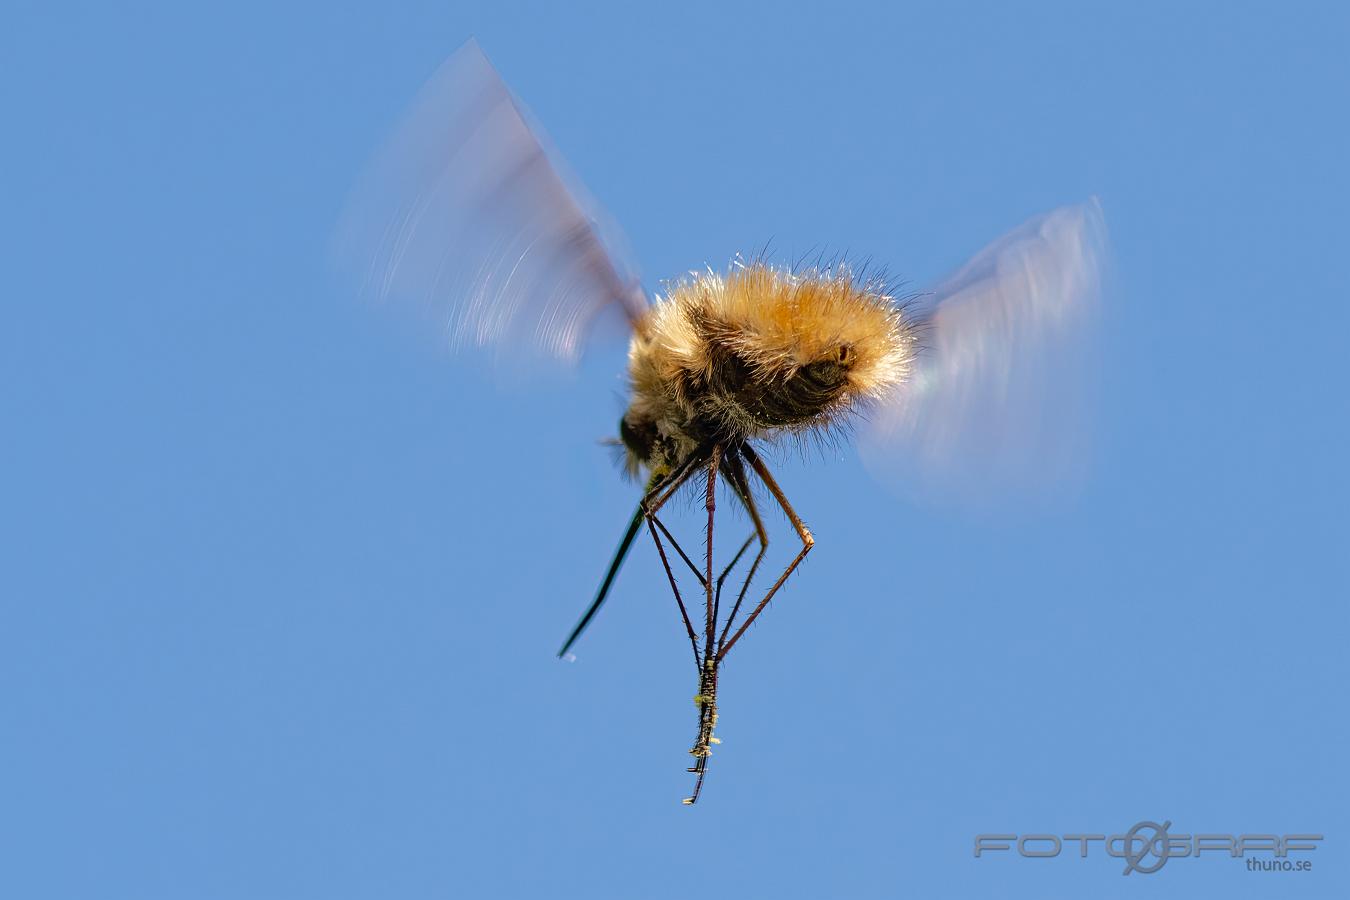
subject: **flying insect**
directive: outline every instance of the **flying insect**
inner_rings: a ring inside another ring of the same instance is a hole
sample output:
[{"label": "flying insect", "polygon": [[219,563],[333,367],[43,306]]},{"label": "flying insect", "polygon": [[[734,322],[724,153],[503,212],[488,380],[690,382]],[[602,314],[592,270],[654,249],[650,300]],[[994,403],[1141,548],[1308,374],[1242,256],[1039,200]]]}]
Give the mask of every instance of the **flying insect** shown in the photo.
[{"label": "flying insect", "polygon": [[[377,298],[408,298],[433,310],[453,345],[486,345],[576,361],[600,318],[617,312],[629,332],[628,405],[616,430],[624,467],[645,486],[596,596],[558,652],[566,657],[605,600],[630,548],[644,527],[653,541],[675,598],[699,676],[691,804],[698,800],[716,736],[720,666],[813,548],[816,540],[759,452],[765,444],[861,425],[865,461],[884,480],[978,490],[981,479],[1064,469],[1073,461],[1075,369],[1099,293],[1105,231],[1096,201],[1055,209],[1012,230],[930,291],[901,295],[887,279],[841,261],[781,267],[761,258],[691,273],[649,296],[621,249],[624,243],[472,41],[438,70],[359,187],[345,217],[340,245],[345,260],[359,263],[364,290]],[[727,566],[715,573],[713,550],[719,480],[748,515],[754,529]],[[702,499],[708,522],[704,545],[695,556],[686,552],[660,517],[670,498],[687,489]],[[761,592],[750,593],[771,539],[760,506],[765,498],[784,513],[799,543],[794,556]],[[702,609],[687,603],[674,572],[683,564],[698,584]],[[723,588],[733,569],[750,559],[734,601],[723,604]]]}]

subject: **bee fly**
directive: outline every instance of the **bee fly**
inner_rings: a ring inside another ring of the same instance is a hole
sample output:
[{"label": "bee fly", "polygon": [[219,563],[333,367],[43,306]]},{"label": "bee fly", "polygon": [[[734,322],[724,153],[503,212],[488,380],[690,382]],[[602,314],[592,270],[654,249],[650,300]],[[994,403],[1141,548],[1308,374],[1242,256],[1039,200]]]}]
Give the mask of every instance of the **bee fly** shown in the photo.
[{"label": "bee fly", "polygon": [[[604,601],[632,544],[644,526],[650,535],[674,595],[698,673],[698,726],[693,748],[695,785],[687,805],[700,795],[717,725],[719,667],[815,545],[815,540],[756,448],[785,436],[821,435],[869,407],[864,456],[877,474],[962,487],[975,482],[971,472],[1061,466],[1056,454],[1072,430],[1064,350],[1072,350],[1096,298],[1102,226],[1096,202],[1060,209],[1032,220],[993,244],[933,290],[899,301],[885,281],[841,264],[783,268],[760,260],[692,274],[651,299],[617,250],[619,241],[472,41],[443,65],[358,189],[346,215],[339,245],[345,260],[369,261],[364,288],[379,297],[413,297],[436,311],[454,344],[486,344],[574,361],[602,313],[620,311],[630,333],[628,377],[632,397],[617,430],[625,468],[646,486],[594,599],[558,653],[566,657]],[[790,562],[749,605],[745,603],[770,541],[757,497],[766,495],[785,515],[801,544]],[[726,566],[714,574],[713,542],[718,479],[747,514],[754,529]],[[707,513],[706,539],[696,562],[661,520],[662,509],[682,489],[696,490]],[[703,596],[692,616],[674,573],[679,564],[690,570]],[[753,549],[735,599],[723,604],[723,584]]]}]

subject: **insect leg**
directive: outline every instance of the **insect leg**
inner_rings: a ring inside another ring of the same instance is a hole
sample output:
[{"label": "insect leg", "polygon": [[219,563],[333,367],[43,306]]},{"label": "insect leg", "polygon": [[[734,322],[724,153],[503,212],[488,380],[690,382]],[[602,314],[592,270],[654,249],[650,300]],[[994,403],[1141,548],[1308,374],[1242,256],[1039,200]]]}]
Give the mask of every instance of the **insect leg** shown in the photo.
[{"label": "insect leg", "polygon": [[652,504],[652,499],[665,490],[665,496],[660,498],[654,507],[658,509],[697,467],[704,448],[700,448],[682,463],[665,475],[652,477],[619,545],[595,598],[580,619],[558,653],[559,658],[565,657],[571,647],[579,638],[604,602],[640,527],[647,510]]},{"label": "insect leg", "polygon": [[[743,582],[735,603],[725,622],[719,641],[719,649],[726,644],[727,637],[747,593],[754,576],[767,551],[769,537],[754,500],[744,468],[738,457],[728,456],[724,468],[725,476],[750,516],[754,525],[755,530],[742,549],[742,554],[752,540],[758,539],[760,546]],[[722,582],[729,572],[729,568],[718,582],[719,600]]]},{"label": "insect leg", "polygon": [[705,445],[698,448],[658,481],[654,478],[655,487],[644,496],[644,502],[650,512],[655,513],[671,498],[699,466],[708,460],[711,450],[711,445]]},{"label": "insect leg", "polygon": [[702,657],[699,650],[697,637],[681,595],[658,530],[665,533],[687,564],[699,575],[696,568],[674,538],[656,516],[657,511],[696,470],[696,463],[691,465],[692,457],[678,467],[660,484],[645,495],[640,506],[677,603],[691,643],[696,666],[702,668]]},{"label": "insect leg", "polygon": [[[714,604],[715,611],[720,609],[720,594],[726,580],[748,550],[750,545],[759,536],[759,532],[752,532],[721,572],[715,583]],[[706,580],[704,574],[681,547],[678,541],[658,516],[654,516],[656,526],[666,540],[674,547],[689,570],[698,581],[700,586],[706,588]],[[733,463],[739,466],[739,460],[731,456],[725,456],[719,472],[736,493],[738,498],[742,498],[742,489],[728,471]],[[744,481],[744,475],[740,473],[737,477]],[[757,516],[757,512],[752,511],[752,515]]]},{"label": "insect leg", "polygon": [[[743,583],[739,596],[722,634],[722,642],[767,547],[767,535],[754,505],[740,460],[734,450],[725,456],[722,465],[722,475],[746,507],[757,528],[744,542],[717,579],[713,599],[712,622],[717,620],[722,589],[727,578],[757,537],[760,541],[760,548]],[[720,656],[713,654],[713,645],[710,641],[700,676],[700,688],[696,701],[700,710],[698,735],[692,752],[697,762],[687,770],[697,776],[693,793],[683,801],[687,806],[697,802],[705,779],[712,744],[718,743],[714,733],[718,718],[717,703],[717,685]]]},{"label": "insect leg", "polygon": [[[719,618],[721,592],[728,577],[744,556],[758,536],[757,532],[752,532],[739,548],[731,560],[722,570],[714,584],[714,606],[715,618]],[[678,541],[659,517],[654,515],[652,519],[662,535],[674,548],[700,586],[706,589],[707,583],[704,574],[682,548]],[[758,564],[759,559],[763,554],[762,547],[747,577],[747,583]],[[722,474],[730,483],[730,479],[724,468]],[[744,597],[745,587],[744,584],[740,595]],[[732,458],[728,457],[726,461],[730,462]]]},{"label": "insect leg", "polygon": [[675,549],[677,553],[699,583],[700,587],[706,586],[706,581],[704,575],[690,557],[682,548],[675,537],[659,518],[654,513],[651,518],[664,537]]},{"label": "insect leg", "polygon": [[699,709],[699,720],[697,736],[691,752],[697,762],[688,771],[697,775],[694,792],[683,802],[689,806],[697,802],[706,773],[707,760],[711,753],[711,745],[717,742],[714,732],[717,720],[716,690],[719,659],[715,654],[716,613],[712,570],[714,542],[715,501],[718,471],[723,454],[722,445],[714,445],[708,464],[707,486],[705,496],[705,507],[708,515],[706,539],[705,570],[703,580],[706,608],[706,641],[703,659],[700,669],[700,683],[695,702]]},{"label": "insect leg", "polygon": [[697,775],[692,795],[683,800],[684,805],[694,805],[699,798],[706,774],[707,761],[711,753],[711,745],[719,742],[714,735],[718,717],[716,701],[719,659],[709,653],[700,670],[699,694],[694,699],[699,708],[699,723],[697,739],[691,753],[697,761],[687,771]]},{"label": "insect leg", "polygon": [[715,658],[722,659],[741,637],[813,547],[815,542],[809,530],[797,514],[763,462],[749,446],[744,445],[741,452],[786,514],[802,542],[802,548],[768,591],[765,596],[730,639],[721,645]]},{"label": "insect leg", "polygon": [[714,608],[713,579],[712,573],[713,559],[715,502],[718,470],[722,455],[722,445],[715,445],[709,462],[705,503],[705,508],[707,512],[706,557],[704,585],[706,606],[706,620],[705,625],[706,637],[705,656],[711,655],[715,649],[716,612]]},{"label": "insect leg", "polygon": [[[756,540],[757,536],[753,531],[742,544],[730,562],[724,567],[715,584],[714,605],[715,614],[720,615],[720,603],[721,591],[728,576],[749,549],[750,545]],[[751,575],[755,567],[752,564]]]},{"label": "insect leg", "polygon": [[[714,611],[719,612],[721,591],[727,578],[747,552],[751,544],[757,540],[758,535],[753,531],[741,545],[732,559],[722,570],[714,584]],[[706,584],[704,574],[698,570],[697,566],[683,549],[664,523],[657,517],[653,517],[656,525],[664,537],[675,549],[682,560],[703,588]],[[764,548],[760,552],[752,566],[746,581],[752,576]]]}]

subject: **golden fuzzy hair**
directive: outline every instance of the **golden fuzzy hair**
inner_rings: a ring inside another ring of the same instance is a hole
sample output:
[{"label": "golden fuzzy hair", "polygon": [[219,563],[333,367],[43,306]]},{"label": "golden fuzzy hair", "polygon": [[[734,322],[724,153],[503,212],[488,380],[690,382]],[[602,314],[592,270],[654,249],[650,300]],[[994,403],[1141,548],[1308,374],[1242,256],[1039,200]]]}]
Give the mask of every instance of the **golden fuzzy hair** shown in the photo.
[{"label": "golden fuzzy hair", "polygon": [[[676,444],[664,456],[678,456],[709,433],[735,441],[829,425],[859,401],[877,397],[906,378],[917,350],[915,330],[880,279],[860,280],[845,266],[792,271],[759,262],[733,267],[727,274],[708,271],[672,284],[637,329],[630,350],[629,369],[634,399],[624,422],[632,428],[649,427]],[[819,373],[826,383],[813,380]]]}]

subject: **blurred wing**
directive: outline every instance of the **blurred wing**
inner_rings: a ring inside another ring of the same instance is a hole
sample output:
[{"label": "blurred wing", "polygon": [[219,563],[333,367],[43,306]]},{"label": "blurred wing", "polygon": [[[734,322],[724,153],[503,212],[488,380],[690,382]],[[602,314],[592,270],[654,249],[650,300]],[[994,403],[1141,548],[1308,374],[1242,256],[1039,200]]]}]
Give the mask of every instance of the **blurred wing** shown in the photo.
[{"label": "blurred wing", "polygon": [[619,264],[604,240],[595,207],[566,171],[475,43],[470,42],[454,54],[423,88],[409,114],[358,185],[341,222],[336,242],[340,265],[353,269],[368,296],[414,302],[444,325],[452,346],[494,344],[511,354],[544,354],[575,362],[594,319],[609,307],[623,311],[630,327],[643,317],[647,303],[634,271]]},{"label": "blurred wing", "polygon": [[1089,441],[1088,414],[1090,360],[1106,250],[1104,222],[1096,199],[1083,205],[1060,208],[1032,220],[993,243],[923,298],[919,315],[925,337],[913,377],[878,407],[859,445],[865,464],[886,484],[913,498],[981,505],[1011,497],[1026,499],[1076,483],[1084,472]]}]

